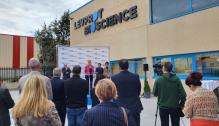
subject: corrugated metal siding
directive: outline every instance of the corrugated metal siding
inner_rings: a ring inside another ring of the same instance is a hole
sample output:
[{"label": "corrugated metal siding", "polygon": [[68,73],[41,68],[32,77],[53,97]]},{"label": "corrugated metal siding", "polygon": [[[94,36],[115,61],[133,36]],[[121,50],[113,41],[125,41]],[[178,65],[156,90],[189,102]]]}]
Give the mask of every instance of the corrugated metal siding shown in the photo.
[{"label": "corrugated metal siding", "polygon": [[13,64],[13,36],[5,35],[0,35],[0,67],[7,67],[12,68]]},{"label": "corrugated metal siding", "polygon": [[[39,50],[35,40],[33,37],[17,36],[10,35],[0,34],[0,68],[26,68],[28,63],[28,59],[35,57],[37,58],[38,50]],[[27,44],[28,43],[30,44]]]},{"label": "corrugated metal siding", "polygon": [[20,42],[21,46],[19,47],[21,47],[20,54],[20,67],[23,68],[27,67],[27,46],[26,48],[27,44],[27,37],[21,37],[21,44]]}]

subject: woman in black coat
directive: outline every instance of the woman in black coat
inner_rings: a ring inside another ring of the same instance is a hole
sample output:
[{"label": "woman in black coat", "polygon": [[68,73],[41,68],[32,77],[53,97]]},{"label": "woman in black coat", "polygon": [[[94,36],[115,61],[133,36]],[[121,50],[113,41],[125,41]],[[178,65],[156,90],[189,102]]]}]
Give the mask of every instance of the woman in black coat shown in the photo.
[{"label": "woman in black coat", "polygon": [[0,79],[0,126],[10,126],[11,122],[10,121],[9,109],[13,107],[14,106],[14,102],[9,92],[9,90],[1,87],[2,82]]}]

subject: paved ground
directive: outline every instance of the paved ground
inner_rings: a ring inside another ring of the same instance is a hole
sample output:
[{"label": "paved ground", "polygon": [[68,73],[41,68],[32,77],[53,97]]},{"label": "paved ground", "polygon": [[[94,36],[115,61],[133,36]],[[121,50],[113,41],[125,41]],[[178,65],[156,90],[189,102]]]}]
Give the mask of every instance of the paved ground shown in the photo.
[{"label": "paved ground", "polygon": [[[148,99],[142,98],[142,101],[144,109],[141,115],[141,126],[154,126],[155,119],[156,105],[156,98],[153,97],[153,98]],[[18,91],[14,90],[15,91],[10,91],[12,96],[15,101],[17,101],[19,96]],[[181,126],[185,126],[189,126],[189,120],[185,118],[182,118],[181,121]],[[160,120],[158,116],[157,126],[160,126]],[[12,126],[14,126],[13,122],[12,121]],[[183,124],[184,121],[184,125]],[[67,126],[67,124],[65,125]]]}]

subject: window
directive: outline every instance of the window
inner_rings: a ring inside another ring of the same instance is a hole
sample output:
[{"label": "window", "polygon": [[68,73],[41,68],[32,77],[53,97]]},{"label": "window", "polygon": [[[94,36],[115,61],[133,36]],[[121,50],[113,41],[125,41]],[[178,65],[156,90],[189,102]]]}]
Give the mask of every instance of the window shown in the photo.
[{"label": "window", "polygon": [[202,74],[203,72],[203,75],[208,77],[210,76],[211,78],[211,76],[215,77],[219,77],[219,53],[210,53],[208,54],[197,54],[196,57],[197,71],[201,72]]},{"label": "window", "polygon": [[209,8],[214,6],[218,6],[219,4],[219,0],[151,0],[151,23],[157,23],[166,20],[174,18],[190,13],[192,13],[198,10]]},{"label": "window", "polygon": [[171,62],[171,57],[157,57],[155,58],[154,59],[154,65],[153,66],[154,70],[154,74],[157,76],[162,75],[163,74],[162,65],[166,62]]},{"label": "window", "polygon": [[174,69],[176,74],[183,74],[181,75],[190,74],[192,71],[192,58],[174,58]]},{"label": "window", "polygon": [[136,74],[138,74],[140,76],[144,76],[143,65],[145,62],[144,58],[143,60],[140,60],[136,61]]},{"label": "window", "polygon": [[133,73],[136,73],[136,62],[134,61],[129,61],[129,71]]},{"label": "window", "polygon": [[219,3],[219,0],[192,0],[192,8],[195,9],[199,9],[204,7],[209,6],[215,5]]},{"label": "window", "polygon": [[[155,57],[153,58],[154,64],[152,65],[157,65],[155,64],[161,65],[165,62],[171,62],[173,65],[173,70],[181,79],[185,79],[190,73],[197,71],[202,73],[204,78],[204,79],[211,80],[219,80],[219,51],[216,51],[212,52],[207,52],[188,54],[182,54],[169,56]],[[162,69],[154,67],[155,78],[158,75],[160,75],[159,72]]]},{"label": "window", "polygon": [[111,74],[113,75],[118,74],[120,70],[119,65],[118,63],[112,63],[111,68]]},{"label": "window", "polygon": [[151,0],[152,4],[153,23],[159,22],[170,17],[175,16],[180,13],[184,13],[187,12],[188,8],[189,2],[188,0]]},{"label": "window", "polygon": [[169,57],[165,58],[159,57],[155,58],[154,59],[154,63],[157,64],[162,65],[166,62],[171,62],[171,58]]},{"label": "window", "polygon": [[[141,59],[129,59],[129,71],[133,73],[138,74],[138,75],[143,77],[144,76],[143,65],[145,63],[145,59],[143,58],[139,58]],[[120,70],[119,66],[118,61],[111,61],[111,71],[112,75],[118,74],[120,71]]]}]

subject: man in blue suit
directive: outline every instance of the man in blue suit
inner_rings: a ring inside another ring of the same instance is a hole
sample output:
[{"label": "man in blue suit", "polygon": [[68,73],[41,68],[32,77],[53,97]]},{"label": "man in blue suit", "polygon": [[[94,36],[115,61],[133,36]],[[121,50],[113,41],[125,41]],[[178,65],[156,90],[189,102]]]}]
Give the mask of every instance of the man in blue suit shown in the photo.
[{"label": "man in blue suit", "polygon": [[65,124],[66,112],[65,95],[64,86],[64,81],[60,79],[62,71],[60,68],[54,68],[53,73],[53,78],[51,80],[52,89],[53,93],[53,101],[55,105],[57,110],[60,117],[61,123],[62,121],[62,126],[66,125]]},{"label": "man in blue suit", "polygon": [[129,65],[128,60],[126,59],[121,59],[119,62],[119,64],[121,72],[118,74],[113,76],[112,79],[116,86],[118,91],[118,102],[124,107],[130,110],[131,113],[135,121],[137,126],[140,126],[140,114],[143,109],[142,103],[141,103],[140,99],[141,85],[140,81],[139,76],[128,71]]}]

